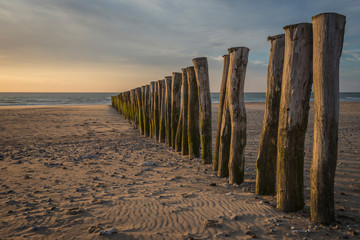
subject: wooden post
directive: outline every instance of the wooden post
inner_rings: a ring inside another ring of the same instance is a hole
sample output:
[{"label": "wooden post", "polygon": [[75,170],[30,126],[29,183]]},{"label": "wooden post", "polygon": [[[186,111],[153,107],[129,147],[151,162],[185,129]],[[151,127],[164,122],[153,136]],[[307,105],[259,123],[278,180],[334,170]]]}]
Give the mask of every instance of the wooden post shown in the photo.
[{"label": "wooden post", "polygon": [[304,144],[307,125],[308,120],[309,104],[312,82],[312,25],[308,23],[302,23],[284,27],[285,33],[285,45],[284,62],[281,92],[281,97],[279,113],[279,120],[277,148],[277,208],[286,211],[294,211],[301,210],[304,205],[303,182],[304,154]]},{"label": "wooden post", "polygon": [[154,94],[153,98],[154,106],[154,117],[153,115],[154,122],[153,126],[154,130],[154,137],[157,141],[159,138],[159,103],[159,87],[158,85],[159,81],[157,81],[153,84],[155,84],[154,89]]},{"label": "wooden post", "polygon": [[171,145],[171,84],[172,78],[171,76],[167,76],[166,78],[165,76],[165,141],[170,147]]},{"label": "wooden post", "polygon": [[149,104],[150,92],[150,85],[146,85],[145,88],[145,96],[143,101],[144,109],[145,109],[144,114],[144,122],[145,136],[148,137],[150,136],[150,121],[149,116],[150,108]]},{"label": "wooden post", "polygon": [[283,70],[284,60],[285,36],[286,35],[282,34],[277,36],[267,37],[271,44],[267,78],[267,88],[265,110],[263,123],[259,145],[258,155],[256,163],[257,172],[256,173],[256,181],[255,194],[260,195],[271,195],[275,193],[276,185],[276,170],[277,148],[277,137],[279,114],[281,91],[281,86]]},{"label": "wooden post", "polygon": [[182,133],[183,117],[182,113],[183,109],[182,111],[183,106],[181,104],[180,115],[177,128],[176,132],[175,141],[175,151],[177,152],[181,152],[182,137]]},{"label": "wooden post", "polygon": [[311,182],[311,203],[310,207],[311,215],[311,220],[323,224],[329,224],[335,221],[334,208],[334,182],[337,159],[337,154],[339,110],[339,67],[345,28],[346,17],[342,15],[334,13],[324,13],[312,17],[313,27],[313,70],[314,92],[314,130],[313,153],[310,178]]},{"label": "wooden post", "polygon": [[228,167],[230,152],[231,127],[231,125],[229,107],[228,92],[227,94],[225,89],[224,107],[223,105],[222,119],[221,122],[219,145],[219,154],[217,176],[220,177],[226,177],[229,175],[229,171]]},{"label": "wooden post", "polygon": [[139,130],[142,135],[144,134],[144,128],[143,119],[142,102],[141,87],[139,87],[135,89],[137,102],[138,106],[137,105],[138,116],[138,120]]},{"label": "wooden post", "polygon": [[146,112],[145,103],[146,105],[145,98],[146,94],[145,93],[146,87],[144,86],[141,87],[142,108],[142,116],[143,124],[144,132],[143,130],[142,134],[145,135],[146,129],[145,124],[146,120],[145,118],[146,114],[145,110]]},{"label": "wooden post", "polygon": [[188,90],[188,142],[189,158],[191,159],[200,157],[200,142],[199,121],[199,105],[198,90],[195,73],[194,67],[187,67]]},{"label": "wooden post", "polygon": [[220,138],[220,133],[223,114],[224,103],[226,92],[226,85],[228,72],[229,66],[229,55],[225,55],[223,56],[224,60],[223,69],[221,85],[219,97],[218,114],[217,130],[214,151],[214,156],[212,168],[215,171],[219,170],[218,169],[219,154]]},{"label": "wooden post", "polygon": [[137,115],[135,109],[136,111],[135,106],[135,89],[131,89],[130,92],[130,100],[131,114],[131,118],[135,129],[136,128],[138,127],[137,122]]},{"label": "wooden post", "polygon": [[211,136],[212,138],[211,119],[211,100],[209,80],[208,67],[207,57],[199,57],[201,58],[196,58],[192,60],[193,62],[198,86],[198,90],[200,111],[200,118],[201,140],[201,155],[203,164],[210,164],[212,161],[212,143]]},{"label": "wooden post", "polygon": [[156,135],[155,130],[155,118],[154,120],[155,114],[155,107],[154,100],[155,90],[156,82],[154,81],[152,82],[150,82],[150,109],[149,113],[150,125],[150,137],[155,138]]},{"label": "wooden post", "polygon": [[230,143],[229,168],[229,184],[241,184],[244,180],[244,172],[245,158],[244,158],[246,142],[246,113],[244,99],[244,85],[247,65],[248,59],[249,49],[245,47],[235,47],[228,50],[230,55],[229,72],[228,74],[227,87],[226,91],[228,94],[229,111],[231,120],[231,136]]},{"label": "wooden post", "polygon": [[172,75],[171,96],[171,145],[174,150],[175,148],[175,138],[180,114],[181,88],[181,73],[175,72]]},{"label": "wooden post", "polygon": [[159,129],[159,142],[164,142],[165,140],[165,119],[166,115],[165,114],[166,109],[165,100],[165,80],[160,80],[159,83],[160,88],[159,89],[159,101],[160,103],[159,108],[160,112]]},{"label": "wooden post", "polygon": [[181,147],[181,151],[182,155],[188,155],[189,151],[188,150],[188,83],[187,72],[186,68],[183,68],[182,71],[182,112],[181,110],[182,118],[182,125],[181,129],[182,131],[181,138],[182,136]]}]

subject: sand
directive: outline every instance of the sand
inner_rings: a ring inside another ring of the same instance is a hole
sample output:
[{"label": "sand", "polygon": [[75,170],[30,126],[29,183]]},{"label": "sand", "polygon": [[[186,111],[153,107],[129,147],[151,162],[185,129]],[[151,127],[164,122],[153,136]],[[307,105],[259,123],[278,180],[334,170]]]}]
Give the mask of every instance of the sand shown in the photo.
[{"label": "sand", "polygon": [[[247,103],[248,137],[246,151],[246,182],[239,186],[228,186],[225,179],[217,178],[209,165],[202,165],[199,159],[190,160],[151,138],[145,138],[110,106],[1,107],[0,112],[0,239],[250,239],[254,237],[262,239],[326,239],[357,238],[360,231],[360,158],[358,152],[360,148],[360,103],[341,103],[340,113],[339,152],[335,189],[337,223],[329,226],[318,225],[309,221],[309,172],[312,148],[312,131],[313,113],[311,109],[305,152],[305,184],[306,206],[304,210],[296,213],[286,213],[276,209],[274,197],[258,197],[254,195],[255,173],[255,164],[264,110],[264,103]],[[217,105],[213,104],[213,143],[215,138],[217,113]]]}]

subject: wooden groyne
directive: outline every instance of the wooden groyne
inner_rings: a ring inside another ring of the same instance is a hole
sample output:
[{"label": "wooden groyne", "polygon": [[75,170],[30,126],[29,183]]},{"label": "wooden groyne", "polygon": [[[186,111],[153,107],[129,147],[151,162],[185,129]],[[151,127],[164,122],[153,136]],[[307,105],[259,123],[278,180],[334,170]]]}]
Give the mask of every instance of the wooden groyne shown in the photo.
[{"label": "wooden groyne", "polygon": [[[335,221],[334,208],[334,187],[337,152],[339,108],[339,66],[343,43],[346,17],[335,13],[324,13],[312,17],[312,23],[302,23],[284,26],[285,34],[268,37],[271,45],[268,69],[265,111],[256,165],[256,180],[255,195],[276,195],[277,208],[287,212],[301,210],[304,206],[304,146],[306,130],[308,121],[309,103],[312,85],[314,89],[314,140],[310,179],[311,183],[311,219],[319,223],[328,224]],[[179,73],[175,72],[161,80],[124,92],[112,97],[112,106],[134,125],[142,135],[153,138],[166,144],[177,152],[187,156],[191,159],[200,157],[203,164],[211,164],[218,177],[227,177],[230,184],[238,185],[244,182],[244,176],[246,137],[246,112],[244,100],[244,86],[248,61],[249,49],[245,47],[228,48],[228,55],[224,55],[224,61],[220,92],[217,128],[215,143],[212,149],[210,80],[207,57],[193,58],[193,65],[182,69]]]}]

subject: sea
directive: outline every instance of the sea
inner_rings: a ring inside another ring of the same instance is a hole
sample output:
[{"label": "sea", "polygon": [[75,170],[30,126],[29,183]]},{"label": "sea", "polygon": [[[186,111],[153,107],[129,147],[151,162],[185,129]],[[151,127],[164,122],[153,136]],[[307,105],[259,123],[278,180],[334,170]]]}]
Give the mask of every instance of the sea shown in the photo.
[{"label": "sea", "polygon": [[[0,92],[0,106],[38,106],[61,105],[111,105],[111,97],[116,95],[119,93],[12,93]],[[244,94],[244,98],[245,102],[265,102],[265,98],[266,94],[261,92],[248,92]],[[360,92],[344,92],[340,94],[340,102],[355,101],[360,101]],[[219,103],[219,93],[215,92],[211,94],[212,103]],[[313,101],[313,94],[310,100]]]}]

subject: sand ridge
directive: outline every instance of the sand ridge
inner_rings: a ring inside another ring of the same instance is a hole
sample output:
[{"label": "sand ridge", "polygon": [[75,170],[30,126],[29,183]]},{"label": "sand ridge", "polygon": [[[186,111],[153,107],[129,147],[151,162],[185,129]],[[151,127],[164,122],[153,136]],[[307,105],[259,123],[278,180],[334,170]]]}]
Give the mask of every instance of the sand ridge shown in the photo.
[{"label": "sand ridge", "polygon": [[[309,222],[308,195],[308,172],[311,155],[311,118],[306,142],[305,187],[307,206],[304,211],[288,214],[274,208],[274,197],[258,197],[253,194],[255,179],[255,165],[258,141],[262,123],[264,104],[259,103],[246,104],[248,121],[248,138],[246,150],[246,182],[240,186],[229,186],[224,179],[217,178],[209,165],[202,165],[199,159],[190,160],[151,138],[145,138],[111,107],[106,105],[86,106],[29,107],[0,108],[0,239],[175,239],[244,239],[256,237],[262,239],[328,239],[341,237],[356,238],[355,234],[359,231],[359,205],[360,195],[358,182],[360,177],[359,146],[359,114],[353,109],[359,109],[360,103],[342,103],[340,108],[339,157],[336,179],[336,212],[339,223],[333,226],[321,226]],[[213,103],[213,140],[216,132],[217,105]],[[99,233],[111,233],[114,228],[114,234],[107,236]]]}]

